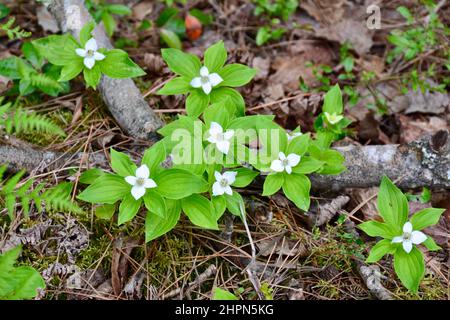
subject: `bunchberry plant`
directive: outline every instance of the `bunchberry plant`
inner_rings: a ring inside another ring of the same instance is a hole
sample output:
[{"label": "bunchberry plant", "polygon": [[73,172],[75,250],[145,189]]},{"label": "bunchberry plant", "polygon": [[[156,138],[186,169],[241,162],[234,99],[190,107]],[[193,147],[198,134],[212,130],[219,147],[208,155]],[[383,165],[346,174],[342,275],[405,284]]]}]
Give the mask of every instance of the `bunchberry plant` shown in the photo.
[{"label": "bunchberry plant", "polygon": [[128,15],[132,13],[131,9],[127,6],[119,4],[109,4],[104,1],[98,1],[88,0],[84,2],[86,6],[92,16],[97,23],[103,22],[104,27],[107,34],[111,37],[114,33],[117,28],[117,24],[115,19],[113,15],[123,16]]},{"label": "bunchberry plant", "polygon": [[141,76],[146,73],[131,60],[125,51],[118,49],[112,49],[100,48],[92,33],[95,27],[95,23],[91,22],[83,27],[79,34],[80,43],[71,34],[57,35],[53,35],[33,41],[33,43],[39,51],[41,55],[51,63],[62,68],[58,81],[68,81],[74,78],[82,72],[87,86],[96,88],[103,74],[112,78],[128,78]]},{"label": "bunchberry plant", "polygon": [[68,92],[70,88],[68,82],[58,82],[59,75],[61,71],[61,67],[48,63],[44,63],[44,58],[40,55],[38,51],[30,41],[23,44],[21,50],[24,58],[13,56],[0,60],[0,75],[4,76],[14,81],[14,86],[8,91],[11,94],[18,92],[22,97],[34,93],[37,89],[51,96],[58,96],[59,94]]},{"label": "bunchberry plant", "polygon": [[31,299],[37,296],[38,292],[37,289],[45,289],[45,283],[38,271],[31,267],[27,266],[22,266],[16,267],[15,264],[21,252],[21,247],[19,246],[0,255],[0,300],[16,300]]},{"label": "bunchberry plant", "polygon": [[241,64],[234,64],[224,65],[227,59],[227,53],[223,42],[220,41],[210,47],[205,51],[203,65],[197,56],[179,51],[181,50],[171,48],[162,50],[162,57],[172,71],[178,75],[178,76],[167,83],[158,93],[162,95],[188,94],[186,101],[186,111],[189,116],[196,117],[201,115],[208,105],[219,102],[227,97],[231,98],[236,106],[238,115],[244,115],[245,111],[245,104],[240,93],[232,88],[245,85],[255,76],[256,70]]},{"label": "bunchberry plant", "polygon": [[397,275],[405,287],[412,292],[417,292],[421,281],[425,273],[425,267],[424,258],[417,245],[423,245],[429,250],[433,251],[441,249],[434,241],[433,238],[420,231],[439,222],[438,221],[445,209],[430,208],[422,209],[409,217],[408,201],[406,196],[385,175],[382,179],[378,196],[378,210],[383,222],[375,221],[368,221],[360,224],[358,227],[370,236],[384,238],[372,248],[366,261],[372,263],[377,262],[387,254],[392,254],[394,257],[394,269]]}]

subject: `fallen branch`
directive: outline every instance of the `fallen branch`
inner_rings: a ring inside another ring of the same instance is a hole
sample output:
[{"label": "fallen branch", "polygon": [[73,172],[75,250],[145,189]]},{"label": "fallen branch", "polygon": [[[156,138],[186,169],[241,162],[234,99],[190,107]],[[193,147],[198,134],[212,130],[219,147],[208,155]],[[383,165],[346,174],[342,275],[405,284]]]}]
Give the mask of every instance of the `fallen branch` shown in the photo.
[{"label": "fallen branch", "polygon": [[[111,113],[121,127],[125,131],[131,136],[136,138],[145,139],[152,137],[154,132],[163,125],[163,122],[149,106],[134,83],[132,79],[112,79],[103,75],[98,88],[102,95],[103,99]],[[63,32],[69,32],[77,38],[82,27],[86,24],[91,21],[91,17],[84,4],[83,0],[54,0],[48,1],[48,8],[50,12],[55,18]],[[96,40],[100,47],[111,49],[113,47],[102,26],[97,25],[93,33]]]},{"label": "fallen branch", "polygon": [[[397,185],[402,188],[417,188],[425,186],[434,189],[450,189],[450,140],[447,132],[443,133],[440,131],[435,135],[404,145],[347,146],[335,148],[345,156],[346,171],[339,175],[310,175],[313,189],[320,190],[338,191],[347,188],[365,188],[378,186],[383,175],[387,175],[393,180],[398,181]],[[109,164],[103,153],[77,154],[68,154],[30,149],[21,149],[9,146],[0,145],[0,163],[9,163],[11,171],[16,171],[23,169],[35,172],[46,172],[71,166],[79,166],[82,158],[84,165],[80,168],[92,167],[109,168]]]}]

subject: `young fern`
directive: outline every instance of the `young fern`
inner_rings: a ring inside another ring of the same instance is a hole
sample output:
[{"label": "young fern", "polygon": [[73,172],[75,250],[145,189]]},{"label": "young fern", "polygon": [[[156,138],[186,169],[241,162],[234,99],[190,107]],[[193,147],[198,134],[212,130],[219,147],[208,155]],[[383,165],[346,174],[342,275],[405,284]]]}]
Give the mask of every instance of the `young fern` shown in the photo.
[{"label": "young fern", "polygon": [[[14,109],[11,103],[7,103],[0,106],[0,128],[3,127],[7,134],[18,133],[46,133],[61,136],[65,136],[65,132],[50,120],[41,115],[39,115],[34,112],[28,112],[19,107]],[[0,97],[0,105],[2,100]]]},{"label": "young fern", "polygon": [[16,40],[29,37],[31,36],[31,32],[25,31],[26,30],[21,30],[20,26],[18,26],[14,27],[15,18],[11,18],[4,24],[0,24],[0,30],[3,30],[7,35],[10,40]]},{"label": "young fern", "polygon": [[82,209],[74,202],[71,201],[71,194],[73,186],[70,182],[61,183],[41,193],[44,186],[42,183],[33,188],[34,180],[31,179],[20,181],[25,173],[25,170],[20,171],[7,180],[3,181],[3,176],[7,168],[7,165],[0,166],[0,208],[6,208],[10,219],[14,218],[16,204],[20,203],[25,216],[27,217],[33,204],[40,212],[45,207],[46,211],[53,212],[64,212],[81,213]]},{"label": "young fern", "polygon": [[32,86],[38,88],[42,91],[48,94],[52,93],[49,91],[61,91],[63,90],[63,86],[57,81],[49,76],[45,74],[39,73],[35,72],[37,73],[30,73],[29,78],[29,80]]}]

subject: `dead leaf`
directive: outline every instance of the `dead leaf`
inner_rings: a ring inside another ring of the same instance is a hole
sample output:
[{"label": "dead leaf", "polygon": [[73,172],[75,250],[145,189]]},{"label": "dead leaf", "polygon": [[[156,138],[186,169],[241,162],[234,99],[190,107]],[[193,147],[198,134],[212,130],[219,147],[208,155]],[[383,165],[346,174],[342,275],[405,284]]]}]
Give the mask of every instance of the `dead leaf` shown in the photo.
[{"label": "dead leaf", "polygon": [[345,12],[344,6],[347,0],[307,0],[300,2],[300,8],[304,9],[306,12],[318,21],[328,24],[332,24],[337,22],[341,20]]},{"label": "dead leaf", "polygon": [[153,11],[154,3],[153,3],[150,1],[146,2],[146,1],[139,3],[132,8],[132,15],[136,20],[141,21],[148,15]]},{"label": "dead leaf", "polygon": [[273,238],[265,239],[255,242],[259,250],[259,255],[264,257],[269,256],[274,254],[278,255],[289,256],[291,257],[300,255],[301,256],[307,256],[308,251],[305,245],[300,242],[300,240],[292,240],[283,235]]},{"label": "dead leaf", "polygon": [[38,24],[42,27],[44,31],[49,31],[52,33],[56,33],[60,31],[59,25],[58,24],[54,18],[45,6],[42,6],[37,9],[36,16],[37,16]]},{"label": "dead leaf", "polygon": [[258,70],[258,71],[254,79],[255,81],[259,80],[266,79],[269,73],[270,66],[271,62],[270,58],[263,58],[258,56],[253,59],[252,63],[252,67]]},{"label": "dead leaf", "polygon": [[401,127],[400,134],[400,143],[408,143],[418,139],[424,135],[436,133],[440,130],[444,130],[448,129],[448,125],[446,121],[441,118],[434,116],[430,117],[427,119],[419,119],[415,120],[407,116],[398,113],[398,118],[400,122]]},{"label": "dead leaf", "polygon": [[351,200],[348,196],[338,196],[338,197],[328,202],[321,204],[315,207],[313,205],[308,213],[310,217],[312,224],[316,226],[320,226],[327,223]]}]

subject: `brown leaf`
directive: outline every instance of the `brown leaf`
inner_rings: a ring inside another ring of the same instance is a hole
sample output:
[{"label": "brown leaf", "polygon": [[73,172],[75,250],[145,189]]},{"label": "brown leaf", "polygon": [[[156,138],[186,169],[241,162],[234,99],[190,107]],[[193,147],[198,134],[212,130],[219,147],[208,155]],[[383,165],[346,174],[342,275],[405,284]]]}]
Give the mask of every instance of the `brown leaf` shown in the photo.
[{"label": "brown leaf", "polygon": [[132,8],[132,15],[135,19],[140,21],[144,20],[145,17],[153,11],[154,3],[151,1],[142,1],[144,2],[140,2]]},{"label": "brown leaf", "polygon": [[337,22],[341,20],[345,12],[344,3],[345,5],[346,0],[308,0],[300,2],[300,8],[304,9],[307,13],[313,17],[318,21],[328,24],[332,24]]}]

